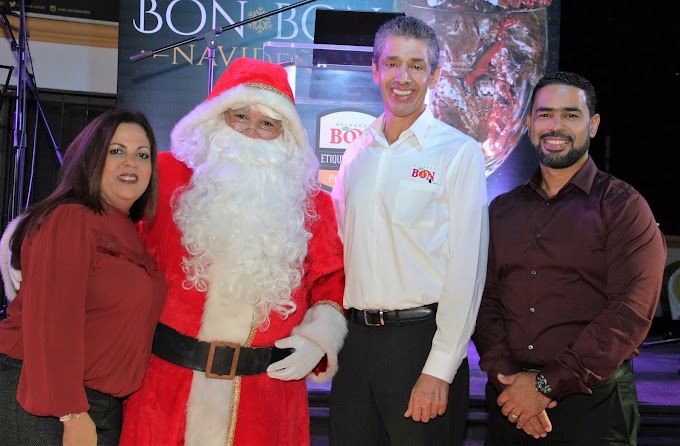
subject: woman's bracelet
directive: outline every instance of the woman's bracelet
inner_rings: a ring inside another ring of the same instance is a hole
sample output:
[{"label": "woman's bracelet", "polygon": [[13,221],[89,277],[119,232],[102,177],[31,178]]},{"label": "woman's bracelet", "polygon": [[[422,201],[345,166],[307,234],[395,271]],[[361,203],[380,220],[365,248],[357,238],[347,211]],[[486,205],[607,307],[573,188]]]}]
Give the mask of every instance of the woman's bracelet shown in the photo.
[{"label": "woman's bracelet", "polygon": [[69,414],[62,416],[59,417],[59,421],[64,422],[72,419],[76,419],[79,418],[82,413],[69,413]]}]

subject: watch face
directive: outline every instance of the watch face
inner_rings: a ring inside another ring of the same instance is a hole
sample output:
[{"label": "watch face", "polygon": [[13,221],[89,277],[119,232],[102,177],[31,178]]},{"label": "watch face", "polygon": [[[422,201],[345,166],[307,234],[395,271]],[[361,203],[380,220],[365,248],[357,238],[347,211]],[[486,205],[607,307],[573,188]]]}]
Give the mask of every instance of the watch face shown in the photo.
[{"label": "watch face", "polygon": [[553,397],[553,391],[545,378],[542,373],[538,373],[536,377],[536,388],[539,392],[548,397],[552,399]]}]

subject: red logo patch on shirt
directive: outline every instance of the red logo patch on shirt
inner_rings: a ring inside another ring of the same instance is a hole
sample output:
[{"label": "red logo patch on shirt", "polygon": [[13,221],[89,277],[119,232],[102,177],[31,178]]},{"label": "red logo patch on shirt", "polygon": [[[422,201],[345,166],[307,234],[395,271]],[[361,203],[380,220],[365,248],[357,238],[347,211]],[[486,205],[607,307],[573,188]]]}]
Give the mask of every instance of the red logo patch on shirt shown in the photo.
[{"label": "red logo patch on shirt", "polygon": [[417,165],[412,168],[411,175],[411,180],[420,182],[423,181],[433,184],[439,184],[435,179],[436,173],[433,167],[420,165]]}]

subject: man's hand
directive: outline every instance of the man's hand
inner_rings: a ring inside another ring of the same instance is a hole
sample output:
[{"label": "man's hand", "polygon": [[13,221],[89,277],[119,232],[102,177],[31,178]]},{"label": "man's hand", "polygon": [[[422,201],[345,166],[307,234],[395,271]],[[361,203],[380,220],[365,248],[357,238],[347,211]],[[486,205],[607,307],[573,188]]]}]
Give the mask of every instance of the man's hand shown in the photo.
[{"label": "man's hand", "polygon": [[97,436],[95,424],[87,412],[85,412],[79,416],[63,422],[64,427],[63,438],[63,446],[97,446]]},{"label": "man's hand", "polygon": [[543,411],[538,415],[530,419],[524,426],[523,429],[528,435],[530,435],[536,439],[541,438],[545,438],[552,429],[552,425],[546,412],[547,411]]},{"label": "man's hand", "polygon": [[445,381],[427,374],[421,374],[412,390],[407,410],[404,415],[407,418],[411,417],[414,421],[427,423],[430,419],[434,419],[439,415],[443,415],[446,409],[448,401],[449,383]]},{"label": "man's hand", "polygon": [[502,391],[497,400],[497,404],[502,407],[501,411],[511,423],[517,423],[517,428],[522,429],[535,438],[543,437],[552,430],[552,425],[544,409],[556,407],[557,403],[551,400],[536,390],[535,383],[537,372],[521,372],[516,374],[507,376],[498,373],[498,380],[507,387]]}]

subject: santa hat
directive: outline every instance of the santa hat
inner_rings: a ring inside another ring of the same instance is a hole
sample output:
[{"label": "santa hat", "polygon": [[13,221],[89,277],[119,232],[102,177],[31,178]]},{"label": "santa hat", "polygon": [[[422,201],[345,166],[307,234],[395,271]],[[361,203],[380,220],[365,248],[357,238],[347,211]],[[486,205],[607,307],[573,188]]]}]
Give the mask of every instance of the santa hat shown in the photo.
[{"label": "santa hat", "polygon": [[206,160],[208,147],[207,136],[198,128],[203,124],[216,118],[222,119],[222,114],[228,109],[240,108],[247,105],[260,104],[270,108],[283,116],[284,132],[289,132],[302,150],[311,150],[306,133],[295,106],[293,94],[288,79],[288,74],[284,68],[275,64],[251,58],[234,59],[218,80],[206,100],[197,106],[177,123],[171,132],[171,150],[175,157],[193,169]]}]

